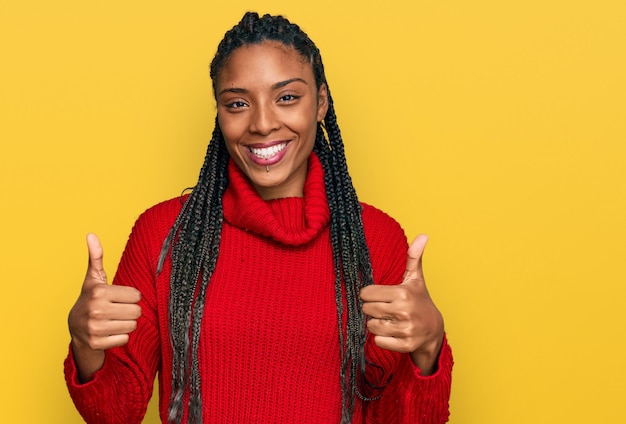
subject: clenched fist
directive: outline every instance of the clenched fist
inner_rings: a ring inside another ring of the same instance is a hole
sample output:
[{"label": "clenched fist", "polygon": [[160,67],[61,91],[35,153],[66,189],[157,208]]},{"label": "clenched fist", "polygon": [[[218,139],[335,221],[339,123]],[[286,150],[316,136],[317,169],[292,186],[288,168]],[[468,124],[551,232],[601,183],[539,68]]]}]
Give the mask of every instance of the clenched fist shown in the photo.
[{"label": "clenched fist", "polygon": [[87,271],[80,295],[69,313],[68,322],[74,356],[79,373],[79,377],[83,382],[90,380],[95,372],[103,366],[106,349],[127,344],[129,337],[129,333],[135,330],[137,325],[137,320],[141,315],[141,308],[138,304],[141,298],[140,292],[136,288],[121,286],[115,286],[107,284],[107,277],[103,267],[103,249],[99,240],[95,234],[87,234],[87,240],[89,259]]},{"label": "clenched fist", "polygon": [[424,235],[419,235],[412,242],[407,253],[406,269],[402,283],[397,285],[373,285],[363,288],[360,295],[363,305],[363,311],[368,317],[367,327],[369,332],[375,335],[375,342],[379,347],[397,352],[410,353],[414,363],[420,368],[422,375],[429,375],[436,371],[436,362],[443,340],[444,327],[442,316],[430,297],[425,282],[422,269],[422,258],[428,238]]}]

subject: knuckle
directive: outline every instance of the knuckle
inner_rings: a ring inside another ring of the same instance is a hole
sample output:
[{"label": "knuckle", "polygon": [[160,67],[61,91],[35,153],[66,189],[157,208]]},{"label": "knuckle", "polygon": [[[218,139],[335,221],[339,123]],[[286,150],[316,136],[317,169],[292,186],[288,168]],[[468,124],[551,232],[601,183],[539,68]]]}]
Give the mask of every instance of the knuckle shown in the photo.
[{"label": "knuckle", "polygon": [[88,318],[92,321],[98,321],[103,319],[105,315],[105,312],[100,308],[94,307],[88,310]]},{"label": "knuckle", "polygon": [[92,342],[95,337],[99,334],[101,329],[97,322],[93,320],[89,320],[86,325],[86,328],[88,336],[89,341]]},{"label": "knuckle", "polygon": [[108,286],[103,284],[97,284],[93,286],[92,286],[90,290],[91,292],[91,298],[96,299],[101,299],[106,297]]},{"label": "knuckle", "polygon": [[96,350],[102,349],[102,343],[100,337],[90,336],[87,339],[87,343],[90,348]]},{"label": "knuckle", "polygon": [[399,321],[410,321],[411,319],[411,313],[405,308],[403,308],[396,311],[395,316],[396,320]]},{"label": "knuckle", "polygon": [[417,328],[417,327],[413,322],[409,322],[407,325],[406,330],[407,334],[412,335],[416,335],[418,331]]},{"label": "knuckle", "polygon": [[393,317],[388,317],[381,322],[383,322],[385,327],[392,329],[396,327],[397,327],[398,322],[397,318]]},{"label": "knuckle", "polygon": [[399,286],[397,292],[397,299],[402,301],[406,301],[410,298],[410,294],[407,288],[402,286]]}]

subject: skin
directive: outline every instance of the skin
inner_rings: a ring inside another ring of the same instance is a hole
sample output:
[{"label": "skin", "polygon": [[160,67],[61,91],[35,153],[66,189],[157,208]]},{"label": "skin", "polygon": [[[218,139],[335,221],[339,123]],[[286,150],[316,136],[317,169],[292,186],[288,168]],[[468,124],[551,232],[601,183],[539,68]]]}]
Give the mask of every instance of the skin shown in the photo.
[{"label": "skin", "polygon": [[115,286],[107,284],[107,278],[103,265],[103,249],[97,236],[93,234],[87,234],[87,241],[89,259],[86,276],[79,297],[69,313],[68,324],[72,340],[72,347],[80,381],[86,382],[92,379],[94,373],[102,367],[105,359],[105,350],[113,347],[125,345],[128,341],[130,332],[134,331],[137,326],[137,320],[141,315],[141,308],[138,304],[141,298],[141,294],[136,288],[121,286]]},{"label": "skin", "polygon": [[370,332],[375,335],[375,343],[382,348],[403,353],[410,353],[414,364],[420,368],[421,375],[426,376],[433,374],[437,369],[437,360],[443,341],[444,328],[443,317],[431,299],[426,286],[422,268],[422,258],[428,237],[420,233],[408,247],[406,269],[402,284],[389,286],[373,285],[361,289],[360,297],[363,302],[363,311],[369,318],[366,326]]},{"label": "skin", "polygon": [[[293,49],[277,42],[266,42],[242,47],[234,51],[217,77],[216,92],[218,121],[231,157],[250,180],[262,198],[267,199],[303,196],[303,188],[307,173],[308,158],[314,146],[317,125],[325,116],[328,106],[327,89],[325,83],[317,90],[312,66]],[[282,158],[275,163],[276,157],[267,161],[251,158],[250,147],[260,148],[276,145],[287,141]],[[268,163],[271,171],[265,170]]]},{"label": "skin", "polygon": [[[239,48],[233,52],[218,76],[216,86],[218,121],[231,157],[249,179],[261,197],[267,199],[302,196],[307,173],[308,158],[313,148],[317,125],[324,117],[328,108],[327,85],[316,87],[312,66],[292,48],[277,42],[266,42]],[[367,325],[369,332],[375,335],[375,343],[382,348],[409,354],[424,376],[436,371],[437,358],[441,348],[444,330],[442,316],[432,301],[427,291],[422,270],[422,259],[427,237],[420,234],[408,249],[406,270],[403,282],[396,286],[367,286],[361,292],[364,313],[369,317]],[[108,285],[103,265],[103,249],[96,235],[90,233],[87,237],[89,263],[80,296],[71,310],[68,319],[73,351],[81,382],[87,382],[103,366],[106,349],[126,344],[141,315],[140,301],[141,293],[134,288]],[[285,145],[279,154],[267,159],[255,157],[249,149]]]}]

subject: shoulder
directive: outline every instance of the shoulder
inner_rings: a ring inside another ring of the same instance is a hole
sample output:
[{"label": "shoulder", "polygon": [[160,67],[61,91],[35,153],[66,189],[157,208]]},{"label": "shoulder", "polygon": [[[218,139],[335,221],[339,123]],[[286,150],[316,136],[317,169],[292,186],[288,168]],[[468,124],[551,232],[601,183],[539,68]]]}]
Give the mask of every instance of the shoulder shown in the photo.
[{"label": "shoulder", "polygon": [[136,220],[128,239],[114,279],[114,284],[132,286],[140,289],[144,297],[150,296],[154,289],[154,280],[159,256],[165,239],[183,205],[184,198],[179,197],[161,202],[145,210]]},{"label": "shoulder", "polygon": [[156,204],[143,212],[137,219],[132,229],[131,238],[138,239],[149,245],[161,245],[177,217],[187,197],[188,196],[179,196]]},{"label": "shoulder", "polygon": [[189,195],[180,196],[163,201],[150,207],[140,215],[137,221],[137,223],[147,221],[156,224],[164,224],[169,227],[171,226],[178,215],[188,196]]},{"label": "shoulder", "polygon": [[399,223],[387,213],[371,205],[365,203],[361,203],[362,209],[363,224],[367,238],[388,240],[390,238],[399,239],[404,243],[406,243],[406,237],[403,229]]}]

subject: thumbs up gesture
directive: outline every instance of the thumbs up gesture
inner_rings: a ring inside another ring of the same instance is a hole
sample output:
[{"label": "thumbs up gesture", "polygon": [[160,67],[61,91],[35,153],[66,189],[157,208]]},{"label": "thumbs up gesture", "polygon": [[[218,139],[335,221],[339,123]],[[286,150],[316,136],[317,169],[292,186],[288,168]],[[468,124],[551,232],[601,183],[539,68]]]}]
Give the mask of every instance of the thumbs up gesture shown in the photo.
[{"label": "thumbs up gesture", "polygon": [[362,309],[368,317],[367,327],[369,332],[375,335],[375,342],[379,347],[397,352],[410,353],[415,365],[419,367],[422,375],[432,374],[436,369],[436,362],[443,340],[444,325],[442,316],[430,297],[426,287],[422,269],[422,257],[428,238],[423,234],[417,236],[411,244],[407,253],[406,269],[402,283],[398,285],[371,285],[362,289],[360,295],[363,304]]},{"label": "thumbs up gesture", "polygon": [[89,261],[86,275],[80,295],[69,313],[68,322],[69,329],[72,339],[72,347],[81,382],[88,381],[98,369],[102,367],[106,349],[127,344],[129,337],[129,333],[135,330],[137,325],[137,320],[141,315],[141,307],[137,304],[141,298],[140,292],[136,288],[121,286],[115,286],[107,284],[107,277],[103,267],[103,249],[99,240],[95,234],[87,234],[87,241],[89,256]]}]

